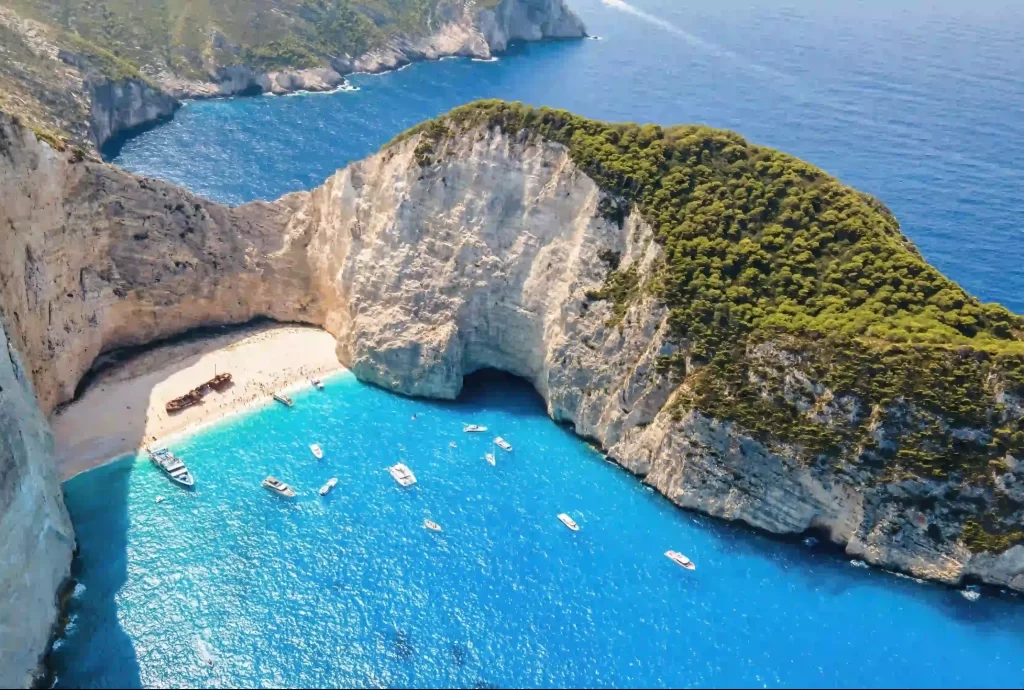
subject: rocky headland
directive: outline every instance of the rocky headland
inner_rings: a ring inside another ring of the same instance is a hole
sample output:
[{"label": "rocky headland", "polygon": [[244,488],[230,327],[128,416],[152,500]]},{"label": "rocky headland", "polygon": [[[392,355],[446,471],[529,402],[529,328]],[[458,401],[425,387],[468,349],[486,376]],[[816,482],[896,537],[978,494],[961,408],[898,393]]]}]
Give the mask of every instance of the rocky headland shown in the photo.
[{"label": "rocky headland", "polygon": [[313,191],[230,208],[54,147],[8,116],[0,116],[0,309],[8,356],[0,358],[0,539],[9,557],[0,567],[0,683],[24,685],[44,649],[57,613],[54,592],[68,575],[74,541],[62,500],[46,416],[69,399],[100,354],[210,325],[246,323],[256,317],[320,326],[336,338],[338,359],[362,379],[410,395],[450,398],[459,394],[464,376],[481,368],[497,368],[530,380],[550,412],[680,506],[780,534],[820,533],[867,563],[955,585],[967,577],[1024,592],[1024,322],[1000,306],[981,304],[922,260],[885,207],[803,162],[722,131],[701,127],[612,126],[556,111],[486,101],[465,107],[402,135],[376,155],[342,169]]},{"label": "rocky headland", "polygon": [[[38,0],[14,0],[0,9],[0,109],[16,116],[55,146],[79,147],[84,155],[94,155],[136,131],[172,117],[182,100],[245,95],[330,91],[346,85],[344,75],[354,72],[380,73],[417,61],[459,56],[487,59],[505,50],[510,42],[585,37],[584,25],[562,0],[433,0],[418,2],[348,4],[347,0],[270,3],[254,0],[241,17],[237,8],[195,7],[170,0],[150,12],[135,12],[123,5],[86,4],[66,12]],[[176,25],[173,35],[165,33],[168,23]]]}]

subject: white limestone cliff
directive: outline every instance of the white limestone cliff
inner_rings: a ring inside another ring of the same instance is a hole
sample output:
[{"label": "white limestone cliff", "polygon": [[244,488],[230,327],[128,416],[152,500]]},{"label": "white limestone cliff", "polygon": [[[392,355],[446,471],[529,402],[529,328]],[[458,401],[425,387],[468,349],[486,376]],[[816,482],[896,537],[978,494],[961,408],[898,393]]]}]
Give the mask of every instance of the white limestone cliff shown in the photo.
[{"label": "white limestone cliff", "polygon": [[[870,470],[806,463],[784,449],[766,447],[731,422],[672,405],[682,385],[658,370],[658,358],[678,351],[667,335],[665,308],[643,293],[616,324],[608,301],[593,298],[610,271],[609,256],[637,269],[642,284],[659,270],[661,251],[646,223],[634,212],[621,225],[598,212],[602,192],[558,143],[479,128],[438,143],[428,161],[418,154],[415,135],[343,170],[312,191],[231,209],[203,200],[171,184],[137,178],[111,166],[56,153],[8,118],[0,115],[0,314],[10,356],[0,358],[0,539],[17,556],[0,562],[0,683],[21,685],[42,653],[56,614],[53,592],[68,572],[73,542],[49,448],[45,414],[70,398],[97,355],[119,347],[142,344],[199,326],[245,322],[257,316],[320,325],[337,338],[339,358],[361,378],[406,394],[450,398],[459,394],[464,376],[483,367],[500,369],[527,378],[542,395],[553,418],[565,422],[680,506],[778,533],[822,530],[851,555],[878,565],[954,584],[965,576],[1024,591],[1024,546],[998,554],[972,554],[957,540],[963,516],[991,499],[987,488],[958,488],[958,498],[948,497],[949,484],[928,480],[876,481]],[[1008,495],[1024,503],[1024,463],[1015,463],[1001,480]],[[768,343],[747,356],[786,362],[784,345]]]}]

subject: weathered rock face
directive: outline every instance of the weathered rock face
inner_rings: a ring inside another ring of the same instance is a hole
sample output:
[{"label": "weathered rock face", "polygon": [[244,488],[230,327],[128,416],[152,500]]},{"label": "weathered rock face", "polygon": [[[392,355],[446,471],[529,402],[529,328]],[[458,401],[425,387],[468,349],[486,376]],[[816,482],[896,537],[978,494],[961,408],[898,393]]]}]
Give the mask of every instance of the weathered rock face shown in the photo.
[{"label": "weathered rock face", "polygon": [[[320,325],[337,337],[339,357],[361,378],[403,393],[446,398],[457,396],[465,375],[489,366],[529,379],[547,402],[548,412],[602,446],[615,459],[681,506],[784,534],[820,528],[857,558],[950,583],[968,575],[1024,591],[1024,546],[996,554],[972,554],[958,540],[963,521],[994,501],[989,487],[956,487],[940,481],[883,479],[874,468],[809,464],[784,448],[762,444],[733,424],[672,403],[686,393],[685,382],[671,379],[657,366],[664,355],[687,356],[669,339],[666,310],[651,296],[640,295],[619,320],[609,302],[594,298],[614,263],[636,268],[642,284],[661,266],[661,248],[636,212],[620,223],[601,214],[602,192],[558,144],[481,128],[434,144],[425,159],[415,136],[340,171],[315,190],[231,209],[198,198],[172,185],[134,177],[115,168],[58,154],[6,118],[0,118],[0,310],[11,357],[0,357],[0,514],[8,547],[25,556],[0,562],[0,680],[20,684],[42,652],[55,614],[53,591],[67,572],[72,542],[41,414],[34,412],[33,390],[43,413],[73,396],[77,383],[100,352],[140,344],[202,325],[244,322],[258,316]],[[1003,493],[1024,505],[1024,464],[1012,460],[999,480]],[[784,343],[768,342],[748,351],[747,356],[790,365]],[[834,404],[835,424],[850,410]],[[886,423],[879,424],[878,443],[887,443]],[[817,392],[820,384],[793,380]]]},{"label": "weathered rock face", "polygon": [[90,85],[91,100],[90,115],[90,130],[92,139],[100,150],[114,136],[127,133],[134,129],[170,118],[180,105],[176,99],[145,82],[140,80],[128,80],[119,82],[103,81]]}]

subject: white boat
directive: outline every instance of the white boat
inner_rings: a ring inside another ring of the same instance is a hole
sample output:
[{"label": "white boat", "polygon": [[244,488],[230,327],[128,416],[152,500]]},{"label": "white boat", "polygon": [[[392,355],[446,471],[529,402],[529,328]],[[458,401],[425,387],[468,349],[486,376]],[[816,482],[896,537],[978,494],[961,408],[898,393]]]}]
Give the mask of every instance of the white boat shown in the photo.
[{"label": "white boat", "polygon": [[315,378],[310,380],[310,383],[318,390],[323,390],[324,386],[320,379]]},{"label": "white boat", "polygon": [[568,514],[562,513],[557,516],[560,521],[568,528],[573,531],[579,531],[579,526]]},{"label": "white boat", "polygon": [[406,465],[399,463],[388,468],[388,470],[391,475],[401,486],[406,487],[410,486],[416,483],[416,479],[412,471],[406,466]]},{"label": "white boat", "polygon": [[423,523],[423,527],[431,531],[440,532],[442,531],[442,528],[436,523],[426,518]]},{"label": "white boat", "polygon": [[463,431],[466,433],[479,433],[487,431],[487,427],[473,424],[465,425]]},{"label": "white boat", "polygon": [[483,458],[492,466],[496,465],[496,459],[494,453],[487,453]]},{"label": "white boat", "polygon": [[336,486],[338,481],[337,478],[330,478],[319,490],[319,495],[324,496],[332,490]]},{"label": "white boat", "polygon": [[511,452],[513,449],[511,445],[500,436],[494,439],[494,443],[499,447],[508,452]]},{"label": "white boat", "polygon": [[268,476],[261,483],[263,487],[273,492],[286,497],[291,498],[296,496],[296,493],[285,483],[284,483],[272,476]]},{"label": "white boat", "polygon": [[682,567],[688,570],[695,570],[695,566],[693,562],[684,555],[674,550],[665,551],[665,556]]},{"label": "white boat", "polygon": [[964,589],[960,591],[961,595],[966,599],[973,602],[978,600],[981,596],[980,589],[976,586],[969,586]]},{"label": "white boat", "polygon": [[314,443],[309,446],[312,453],[318,460],[323,458],[323,452],[319,444]]},{"label": "white boat", "polygon": [[149,451],[149,459],[156,465],[174,482],[182,486],[191,487],[194,485],[194,479],[183,462],[167,449],[162,449],[154,451]]},{"label": "white boat", "polygon": [[288,407],[293,407],[294,405],[293,401],[287,396],[280,393],[274,393],[273,398],[274,400],[283,404]]}]

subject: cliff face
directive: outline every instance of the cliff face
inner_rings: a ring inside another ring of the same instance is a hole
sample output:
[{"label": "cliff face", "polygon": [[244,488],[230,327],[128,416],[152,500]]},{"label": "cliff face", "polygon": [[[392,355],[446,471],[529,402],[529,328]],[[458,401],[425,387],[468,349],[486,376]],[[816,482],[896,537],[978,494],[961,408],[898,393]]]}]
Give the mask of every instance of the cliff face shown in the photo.
[{"label": "cliff face", "polygon": [[[406,394],[450,398],[458,395],[464,375],[488,366],[528,378],[544,398],[551,416],[601,445],[611,457],[682,506],[782,534],[821,529],[853,555],[878,565],[954,584],[966,575],[1024,591],[1024,546],[970,550],[961,536],[965,526],[999,504],[1008,524],[1022,524],[1024,465],[1008,453],[987,482],[896,476],[874,463],[809,457],[797,447],[763,438],[691,402],[701,380],[716,371],[671,332],[671,312],[655,294],[668,257],[636,207],[609,214],[607,193],[577,165],[567,147],[524,132],[512,135],[482,125],[440,140],[420,132],[340,171],[315,190],[233,209],[207,202],[169,184],[137,178],[115,168],[57,153],[0,115],[0,305],[9,356],[0,358],[0,514],[8,552],[22,555],[0,562],[0,683],[21,684],[38,658],[55,615],[54,590],[67,573],[73,543],[50,453],[44,413],[72,397],[77,384],[99,353],[208,325],[244,322],[258,316],[320,325],[337,338],[339,358],[361,378]],[[824,427],[844,427],[869,414],[874,445],[893,446],[916,417],[912,404],[898,399],[887,408],[870,410],[864,401],[832,390],[784,336],[750,344],[741,356],[759,386],[774,376],[781,395]],[[624,304],[605,296],[609,276],[634,275],[633,298]],[[1001,424],[1024,417],[1024,400],[1010,391],[1000,395]],[[957,438],[988,437],[991,428],[955,428]],[[666,373],[664,361],[674,360],[680,373]]]},{"label": "cliff face", "polygon": [[[400,2],[354,10],[345,3],[323,4],[334,9],[319,17],[306,3],[249,1],[245,12],[217,7],[207,9],[224,16],[199,15],[192,24],[177,16],[149,27],[127,9],[85,4],[68,13],[54,13],[54,5],[24,0],[13,8],[0,8],[0,107],[53,139],[96,150],[122,135],[172,116],[181,99],[305,91],[330,91],[345,84],[344,75],[353,72],[379,73],[416,61],[457,55],[486,59],[506,49],[509,41],[585,37],[582,21],[560,0],[504,0],[482,9],[472,0],[432,0],[425,4]],[[151,44],[171,24],[200,32],[193,37],[170,35],[167,46]],[[257,43],[251,45],[224,35],[225,25],[238,22],[235,33]],[[92,36],[86,29],[120,23],[123,30]],[[84,19],[101,10],[108,13],[95,20]],[[156,6],[154,18],[168,7]]]}]

